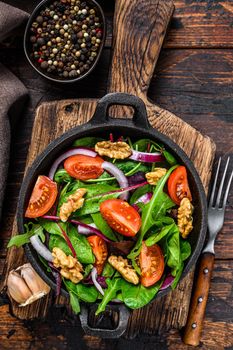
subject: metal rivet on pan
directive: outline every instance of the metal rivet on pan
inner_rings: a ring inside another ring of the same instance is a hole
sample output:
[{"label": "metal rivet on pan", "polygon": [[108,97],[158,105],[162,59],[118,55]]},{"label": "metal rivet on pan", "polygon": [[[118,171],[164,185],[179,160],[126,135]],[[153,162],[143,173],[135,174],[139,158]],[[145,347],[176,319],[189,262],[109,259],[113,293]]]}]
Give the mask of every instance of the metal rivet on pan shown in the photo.
[{"label": "metal rivet on pan", "polygon": [[209,271],[208,268],[206,268],[203,270],[204,274],[208,274]]},{"label": "metal rivet on pan", "polygon": [[201,297],[198,298],[198,303],[202,303],[203,302],[203,298]]},{"label": "metal rivet on pan", "polygon": [[195,323],[194,324],[193,322],[192,327],[194,330],[197,326],[197,324]]}]

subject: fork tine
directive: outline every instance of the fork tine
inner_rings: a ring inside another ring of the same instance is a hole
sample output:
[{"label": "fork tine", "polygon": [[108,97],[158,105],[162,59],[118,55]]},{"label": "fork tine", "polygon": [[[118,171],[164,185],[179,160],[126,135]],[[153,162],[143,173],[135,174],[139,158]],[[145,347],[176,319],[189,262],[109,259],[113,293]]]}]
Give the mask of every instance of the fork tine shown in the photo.
[{"label": "fork tine", "polygon": [[223,201],[223,209],[225,209],[226,204],[230,188],[233,177],[233,170],[228,181],[227,187],[225,193]]},{"label": "fork tine", "polygon": [[209,207],[212,207],[213,206],[213,202],[216,188],[217,181],[220,167],[221,161],[221,156],[219,159],[217,168],[215,176],[214,183],[212,189],[211,195],[209,203]]},{"label": "fork tine", "polygon": [[226,175],[229,163],[230,157],[228,157],[226,165],[224,171],[220,185],[217,196],[216,202],[216,206],[218,206],[219,208],[220,202],[220,201],[222,193],[223,187],[225,180]]}]

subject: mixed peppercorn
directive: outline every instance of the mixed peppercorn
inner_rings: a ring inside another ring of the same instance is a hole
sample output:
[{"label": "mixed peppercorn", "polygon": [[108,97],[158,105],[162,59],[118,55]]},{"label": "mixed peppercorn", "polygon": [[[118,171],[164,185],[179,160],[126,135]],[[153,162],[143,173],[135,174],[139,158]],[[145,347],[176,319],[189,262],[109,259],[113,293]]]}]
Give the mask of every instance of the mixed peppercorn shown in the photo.
[{"label": "mixed peppercorn", "polygon": [[93,3],[89,1],[82,2],[78,0],[62,0],[52,2],[51,5],[43,8],[32,23],[30,29],[30,42],[32,46],[32,52],[30,56],[32,60],[45,74],[52,75],[61,79],[73,79],[81,76],[89,70],[93,65],[97,57],[103,38],[103,19],[97,7],[93,6]]}]

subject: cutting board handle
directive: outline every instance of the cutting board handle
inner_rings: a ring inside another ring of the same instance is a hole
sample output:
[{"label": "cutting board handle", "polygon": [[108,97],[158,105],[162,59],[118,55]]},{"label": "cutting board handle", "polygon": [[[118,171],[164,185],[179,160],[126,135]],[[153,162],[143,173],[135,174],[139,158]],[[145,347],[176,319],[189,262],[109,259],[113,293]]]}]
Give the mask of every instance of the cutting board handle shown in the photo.
[{"label": "cutting board handle", "polygon": [[[146,107],[143,101],[139,98],[133,95],[128,94],[124,93],[109,93],[99,100],[97,104],[96,110],[90,122],[92,125],[105,124],[109,121],[109,110],[111,106],[128,106],[132,107],[134,111],[132,119],[132,122],[134,126],[143,128],[148,130],[149,126],[147,116]],[[119,118],[115,123],[120,123]]]},{"label": "cutting board handle", "polygon": [[146,96],[152,76],[160,51],[166,32],[169,23],[173,13],[174,7],[172,0],[116,0],[113,36],[113,54],[109,82],[109,92],[124,92],[137,95],[142,98]]}]

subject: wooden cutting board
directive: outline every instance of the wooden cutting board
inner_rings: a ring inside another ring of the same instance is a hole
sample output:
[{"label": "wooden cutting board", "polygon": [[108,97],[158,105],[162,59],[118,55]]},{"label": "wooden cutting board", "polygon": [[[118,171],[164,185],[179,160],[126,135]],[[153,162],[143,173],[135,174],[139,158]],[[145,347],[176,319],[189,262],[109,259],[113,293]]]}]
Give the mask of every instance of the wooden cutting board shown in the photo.
[{"label": "wooden cutting board", "polygon": [[[207,192],[215,151],[215,145],[211,139],[203,135],[173,114],[157,106],[147,99],[147,92],[167,28],[174,9],[172,0],[116,0],[114,23],[114,30],[113,55],[108,86],[108,92],[125,92],[134,94],[142,98],[146,105],[149,119],[152,126],[171,138],[184,150],[194,163],[202,179],[204,186]],[[32,135],[32,140],[27,159],[28,168],[40,152],[44,150],[50,142],[72,127],[85,123],[92,117],[98,100],[92,99],[76,99],[43,103],[37,108]],[[130,318],[126,335],[129,339],[141,332],[148,334],[154,334],[173,327],[180,328],[185,325],[188,311],[193,279],[193,272],[190,272],[182,282],[178,285],[177,289],[166,296],[139,310],[133,311]],[[16,304],[12,302],[12,312],[21,319],[27,319],[46,316],[47,311],[52,299],[51,295],[25,308],[18,308]],[[24,262],[25,257],[22,249],[13,249],[9,251],[6,262],[6,273]],[[16,221],[11,235],[17,234]],[[65,302],[61,297],[57,302],[61,304]]]}]

